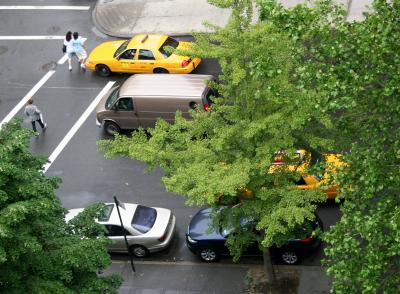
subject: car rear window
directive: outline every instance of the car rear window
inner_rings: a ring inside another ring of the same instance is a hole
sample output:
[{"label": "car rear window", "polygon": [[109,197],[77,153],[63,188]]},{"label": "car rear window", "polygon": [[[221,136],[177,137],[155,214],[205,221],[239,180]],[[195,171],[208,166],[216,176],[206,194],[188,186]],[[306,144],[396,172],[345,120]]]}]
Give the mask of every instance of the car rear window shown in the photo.
[{"label": "car rear window", "polygon": [[119,56],[127,47],[130,41],[131,40],[126,40],[125,42],[121,44],[119,48],[115,51],[114,56],[115,57]]},{"label": "car rear window", "polygon": [[162,45],[159,50],[162,54],[165,57],[163,58],[167,58],[172,54],[171,52],[167,52],[166,49],[169,46],[175,49],[178,47],[179,43],[180,42],[170,37],[168,37]]},{"label": "car rear window", "polygon": [[149,231],[153,226],[155,222],[157,215],[157,210],[153,208],[140,205],[138,205],[133,216],[131,224],[133,228],[142,233],[145,233]]}]

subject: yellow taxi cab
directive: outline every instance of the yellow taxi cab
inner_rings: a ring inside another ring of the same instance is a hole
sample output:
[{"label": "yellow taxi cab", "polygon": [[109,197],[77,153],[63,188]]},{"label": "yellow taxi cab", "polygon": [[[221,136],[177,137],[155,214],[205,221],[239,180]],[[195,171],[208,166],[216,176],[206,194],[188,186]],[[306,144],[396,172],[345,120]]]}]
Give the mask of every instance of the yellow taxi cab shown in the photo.
[{"label": "yellow taxi cab", "polygon": [[175,54],[166,48],[172,47],[173,49],[184,50],[190,49],[191,42],[178,41],[166,35],[138,34],[129,40],[122,40],[107,42],[101,44],[92,50],[85,64],[87,69],[94,71],[101,76],[109,76],[112,72],[125,73],[165,73],[186,74],[192,72],[201,62],[201,58],[192,58]]},{"label": "yellow taxi cab", "polygon": [[341,155],[339,154],[324,154],[323,156],[326,162],[326,166],[322,177],[306,173],[307,168],[313,164],[312,161],[316,161],[312,157],[310,153],[304,150],[298,150],[295,156],[299,159],[297,165],[290,164],[286,164],[283,158],[282,154],[278,153],[273,164],[268,171],[271,173],[276,172],[282,167],[288,171],[295,171],[299,172],[301,176],[299,182],[298,180],[296,184],[296,188],[302,190],[307,190],[318,189],[319,187],[323,187],[322,191],[326,194],[328,199],[335,199],[338,195],[338,187],[336,183],[332,182],[329,175],[336,172],[337,168],[343,165],[343,163],[340,159]]}]

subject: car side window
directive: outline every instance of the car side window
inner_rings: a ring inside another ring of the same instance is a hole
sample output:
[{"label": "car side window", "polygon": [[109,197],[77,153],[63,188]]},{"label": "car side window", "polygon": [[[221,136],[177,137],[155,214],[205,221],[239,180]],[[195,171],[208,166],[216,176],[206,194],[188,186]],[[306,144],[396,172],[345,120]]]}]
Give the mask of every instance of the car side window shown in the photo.
[{"label": "car side window", "polygon": [[132,98],[120,98],[116,104],[115,110],[120,111],[133,111],[133,103]]},{"label": "car side window", "polygon": [[155,60],[155,58],[153,52],[149,50],[141,49],[139,51],[139,60]]},{"label": "car side window", "polygon": [[126,230],[121,227],[122,226],[112,225],[105,225],[106,228],[108,232],[107,236],[124,236],[124,230],[126,235],[130,235],[130,233]]},{"label": "car side window", "polygon": [[304,179],[302,175],[299,180],[294,183],[299,186],[302,185],[307,185],[307,184]]},{"label": "car side window", "polygon": [[120,59],[131,60],[133,60],[135,56],[136,52],[136,49],[129,49],[127,50],[120,55]]}]

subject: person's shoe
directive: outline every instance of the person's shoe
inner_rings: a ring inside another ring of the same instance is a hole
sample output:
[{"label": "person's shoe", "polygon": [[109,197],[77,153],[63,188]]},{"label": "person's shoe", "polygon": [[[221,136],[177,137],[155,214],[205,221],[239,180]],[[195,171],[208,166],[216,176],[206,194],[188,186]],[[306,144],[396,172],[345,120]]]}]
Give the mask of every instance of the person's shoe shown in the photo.
[{"label": "person's shoe", "polygon": [[47,127],[47,123],[45,123],[43,129],[43,131],[45,131]]},{"label": "person's shoe", "polygon": [[70,64],[69,66],[69,70],[71,73],[72,69],[72,66]]},{"label": "person's shoe", "polygon": [[84,73],[86,70],[86,68],[84,64],[81,64],[81,67]]}]

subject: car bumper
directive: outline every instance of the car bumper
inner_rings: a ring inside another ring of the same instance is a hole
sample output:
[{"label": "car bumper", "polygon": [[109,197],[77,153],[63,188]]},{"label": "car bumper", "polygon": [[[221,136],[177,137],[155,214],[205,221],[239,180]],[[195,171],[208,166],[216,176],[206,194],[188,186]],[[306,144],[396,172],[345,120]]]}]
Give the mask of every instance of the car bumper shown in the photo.
[{"label": "car bumper", "polygon": [[196,254],[197,250],[197,246],[196,246],[197,244],[190,243],[188,240],[187,235],[186,233],[186,245],[189,250],[193,253]]},{"label": "car bumper", "polygon": [[155,252],[157,252],[166,249],[171,243],[172,242],[175,230],[176,220],[176,218],[173,214],[172,217],[171,222],[167,236],[164,242],[160,243],[148,248],[148,249],[150,253]]},{"label": "car bumper", "polygon": [[102,123],[96,118],[96,125],[101,128],[102,127]]},{"label": "car bumper", "polygon": [[201,60],[200,58],[194,58],[186,67],[182,68],[174,68],[169,70],[170,72],[171,73],[186,74],[190,73],[200,64]]},{"label": "car bumper", "polygon": [[87,70],[95,71],[95,64],[93,62],[87,61],[86,60],[85,66]]}]

